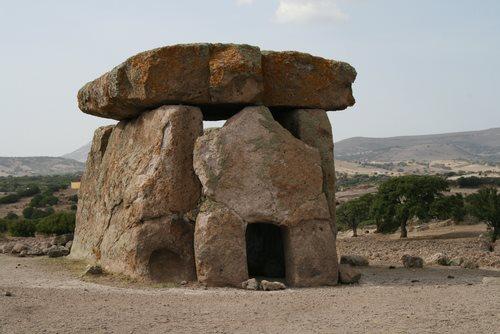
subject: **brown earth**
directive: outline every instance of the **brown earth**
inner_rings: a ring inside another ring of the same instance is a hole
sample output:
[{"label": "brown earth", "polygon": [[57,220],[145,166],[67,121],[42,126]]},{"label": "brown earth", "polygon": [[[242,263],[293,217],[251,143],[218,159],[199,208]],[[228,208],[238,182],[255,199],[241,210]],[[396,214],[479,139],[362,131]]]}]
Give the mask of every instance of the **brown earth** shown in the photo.
[{"label": "brown earth", "polygon": [[500,248],[492,252],[485,247],[487,241],[485,237],[479,237],[487,232],[486,224],[441,226],[442,222],[428,224],[429,229],[422,231],[409,231],[407,239],[399,239],[399,233],[388,235],[373,233],[375,229],[358,229],[358,237],[353,238],[351,231],[340,232],[337,241],[338,254],[351,254],[362,255],[368,258],[371,264],[395,264],[400,263],[401,256],[405,254],[421,257],[425,260],[437,253],[442,253],[451,258],[461,257],[465,260],[470,260],[482,267],[500,268]]},{"label": "brown earth", "polygon": [[[22,258],[0,255],[0,333],[250,333],[421,333],[493,333],[500,324],[499,299],[500,285],[482,283],[483,277],[500,277],[500,272],[492,270],[470,270],[447,267],[436,267],[412,270],[402,268],[368,267],[362,269],[363,275],[360,285],[317,288],[291,289],[273,292],[249,291],[226,288],[176,287],[145,286],[131,282],[105,277],[97,280],[82,279],[76,274],[82,270],[80,263],[72,263],[65,259]],[[4,296],[8,290],[13,296]]]},{"label": "brown earth", "polygon": [[[486,254],[476,248],[478,234],[485,231],[485,225],[439,227],[419,232],[411,232],[408,240],[399,240],[396,235],[369,235],[357,238],[343,237],[338,239],[339,254],[354,253],[369,256],[372,266],[359,267],[363,274],[359,285],[316,288],[289,289],[282,291],[268,292],[223,288],[205,288],[193,282],[181,287],[178,283],[159,285],[148,285],[122,277],[109,275],[96,277],[81,276],[85,264],[62,258],[19,258],[0,254],[0,333],[202,333],[367,333],[493,333],[500,325],[500,270],[492,268],[466,269],[458,267],[433,266],[425,265],[423,269],[403,269],[399,261],[400,253],[407,252],[424,257],[439,251],[451,255]],[[13,296],[4,296],[8,290]],[[394,270],[388,267],[394,263]]]}]

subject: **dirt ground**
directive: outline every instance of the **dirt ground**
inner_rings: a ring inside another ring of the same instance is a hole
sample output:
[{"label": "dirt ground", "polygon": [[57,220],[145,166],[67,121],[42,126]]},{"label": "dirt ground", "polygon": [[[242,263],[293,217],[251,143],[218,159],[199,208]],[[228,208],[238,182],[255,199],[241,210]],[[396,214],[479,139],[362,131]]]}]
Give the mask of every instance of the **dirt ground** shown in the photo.
[{"label": "dirt ground", "polygon": [[[63,258],[22,258],[0,255],[0,333],[250,333],[496,333],[500,325],[500,271],[479,269],[471,270],[454,267],[429,267],[422,269],[389,268],[385,265],[362,268],[363,276],[359,285],[285,290],[273,292],[251,291],[222,288],[148,286],[109,276],[93,280],[80,277],[83,265]],[[483,277],[493,277],[494,282],[483,282]],[[4,296],[8,290],[13,296]]]},{"label": "dirt ground", "polygon": [[352,231],[340,232],[337,241],[337,247],[340,254],[351,254],[362,255],[368,258],[372,264],[393,264],[400,263],[401,256],[405,254],[421,257],[425,260],[437,253],[442,253],[450,259],[455,258],[461,258],[465,261],[471,261],[481,267],[490,267],[500,269],[500,249],[498,245],[493,252],[488,250],[487,237],[480,237],[486,234],[487,228],[486,224],[441,226],[443,222],[438,222],[425,225],[429,228],[422,231],[410,231],[406,239],[399,239],[399,232],[390,235],[374,234],[374,229],[368,229],[369,233],[364,233],[368,230],[360,229],[356,238],[351,237]]}]

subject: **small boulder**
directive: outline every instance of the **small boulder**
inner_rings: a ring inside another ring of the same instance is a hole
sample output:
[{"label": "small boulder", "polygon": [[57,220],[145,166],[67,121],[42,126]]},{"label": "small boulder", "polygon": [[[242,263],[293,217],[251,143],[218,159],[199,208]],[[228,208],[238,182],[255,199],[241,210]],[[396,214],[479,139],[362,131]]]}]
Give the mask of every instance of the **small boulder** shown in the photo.
[{"label": "small boulder", "polygon": [[424,231],[429,229],[429,226],[426,224],[422,224],[424,225],[418,225],[415,227],[415,231]]},{"label": "small boulder", "polygon": [[369,261],[366,257],[358,255],[343,255],[342,257],[341,255],[340,263],[343,264],[348,264],[352,266],[367,266],[369,265]]},{"label": "small boulder", "polygon": [[31,256],[41,256],[45,254],[42,249],[39,249],[41,248],[34,246],[36,247],[33,247],[28,250],[26,255]]},{"label": "small boulder", "polygon": [[18,257],[26,257],[27,255],[27,250],[22,250],[18,255]]},{"label": "small boulder", "polygon": [[55,245],[53,246],[47,250],[47,253],[48,257],[53,258],[65,256],[69,254],[69,250],[63,246],[59,246]]},{"label": "small boulder", "polygon": [[466,269],[477,269],[479,266],[475,261],[471,260],[464,260],[461,266]]},{"label": "small boulder", "polygon": [[422,268],[424,262],[422,258],[417,256],[413,256],[405,254],[406,255],[403,255],[401,259],[404,267],[407,268]]},{"label": "small boulder", "polygon": [[266,280],[262,280],[261,283],[262,290],[267,291],[281,290],[286,289],[286,288],[285,284],[276,281],[272,282]]},{"label": "small boulder", "polygon": [[101,275],[103,274],[103,270],[101,266],[99,265],[88,265],[85,270],[85,275]]},{"label": "small boulder", "polygon": [[460,266],[463,262],[463,258],[459,257],[454,257],[456,258],[452,258],[448,263],[449,266]]},{"label": "small boulder", "polygon": [[252,278],[247,280],[243,282],[242,283],[242,287],[243,289],[252,290],[257,290],[259,289],[259,285],[258,281],[254,278]]},{"label": "small boulder", "polygon": [[444,266],[448,266],[450,262],[449,258],[444,254],[442,253],[435,253],[435,254],[429,257],[426,261],[426,263],[432,264],[436,264]]},{"label": "small boulder", "polygon": [[18,254],[25,250],[28,250],[28,246],[26,244],[18,242],[17,244],[16,242],[11,250],[11,253],[14,254]]},{"label": "small boulder", "polygon": [[339,267],[339,279],[340,283],[345,284],[351,284],[358,283],[361,277],[361,272],[355,268],[350,265],[344,264],[340,264]]},{"label": "small boulder", "polygon": [[12,249],[13,249],[14,245],[13,243],[8,243],[1,246],[0,247],[0,253],[8,254],[11,253]]},{"label": "small boulder", "polygon": [[52,238],[51,245],[62,246],[66,245],[68,242],[73,240],[73,234],[69,233],[70,234],[57,235]]},{"label": "small boulder", "polygon": [[500,277],[483,277],[482,282],[483,285],[500,285]]},{"label": "small boulder", "polygon": [[71,251],[71,249],[73,242],[72,240],[71,240],[67,242],[65,246],[67,249]]}]

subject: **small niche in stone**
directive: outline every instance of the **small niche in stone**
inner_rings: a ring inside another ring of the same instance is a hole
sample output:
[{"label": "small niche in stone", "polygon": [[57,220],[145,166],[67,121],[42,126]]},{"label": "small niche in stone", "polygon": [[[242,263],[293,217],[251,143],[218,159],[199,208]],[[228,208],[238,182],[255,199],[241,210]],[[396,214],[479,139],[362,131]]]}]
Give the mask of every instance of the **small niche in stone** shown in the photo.
[{"label": "small niche in stone", "polygon": [[[335,244],[335,183],[332,130],[326,111],[344,109],[354,104],[351,86],[357,74],[349,64],[295,52],[262,51],[254,46],[230,44],[187,44],[159,48],[135,55],[99,78],[85,85],[78,93],[79,108],[85,113],[120,120],[117,125],[96,129],[80,188],[75,237],[70,257],[98,263],[107,271],[125,274],[140,279],[164,282],[199,281],[210,286],[238,286],[250,277],[282,278],[290,286],[312,286],[337,284],[338,268]],[[223,127],[203,132],[203,120],[227,120]]]}]

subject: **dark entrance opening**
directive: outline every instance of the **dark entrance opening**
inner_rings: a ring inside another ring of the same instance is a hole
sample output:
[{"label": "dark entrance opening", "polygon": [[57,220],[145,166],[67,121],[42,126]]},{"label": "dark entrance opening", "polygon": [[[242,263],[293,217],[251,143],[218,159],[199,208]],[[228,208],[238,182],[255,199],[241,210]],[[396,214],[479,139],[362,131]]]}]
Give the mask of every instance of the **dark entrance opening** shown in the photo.
[{"label": "dark entrance opening", "polygon": [[284,251],[282,233],[280,227],[266,223],[254,223],[248,225],[246,231],[246,246],[248,269],[249,276],[254,277],[258,276],[278,278],[285,278],[285,268]]}]

